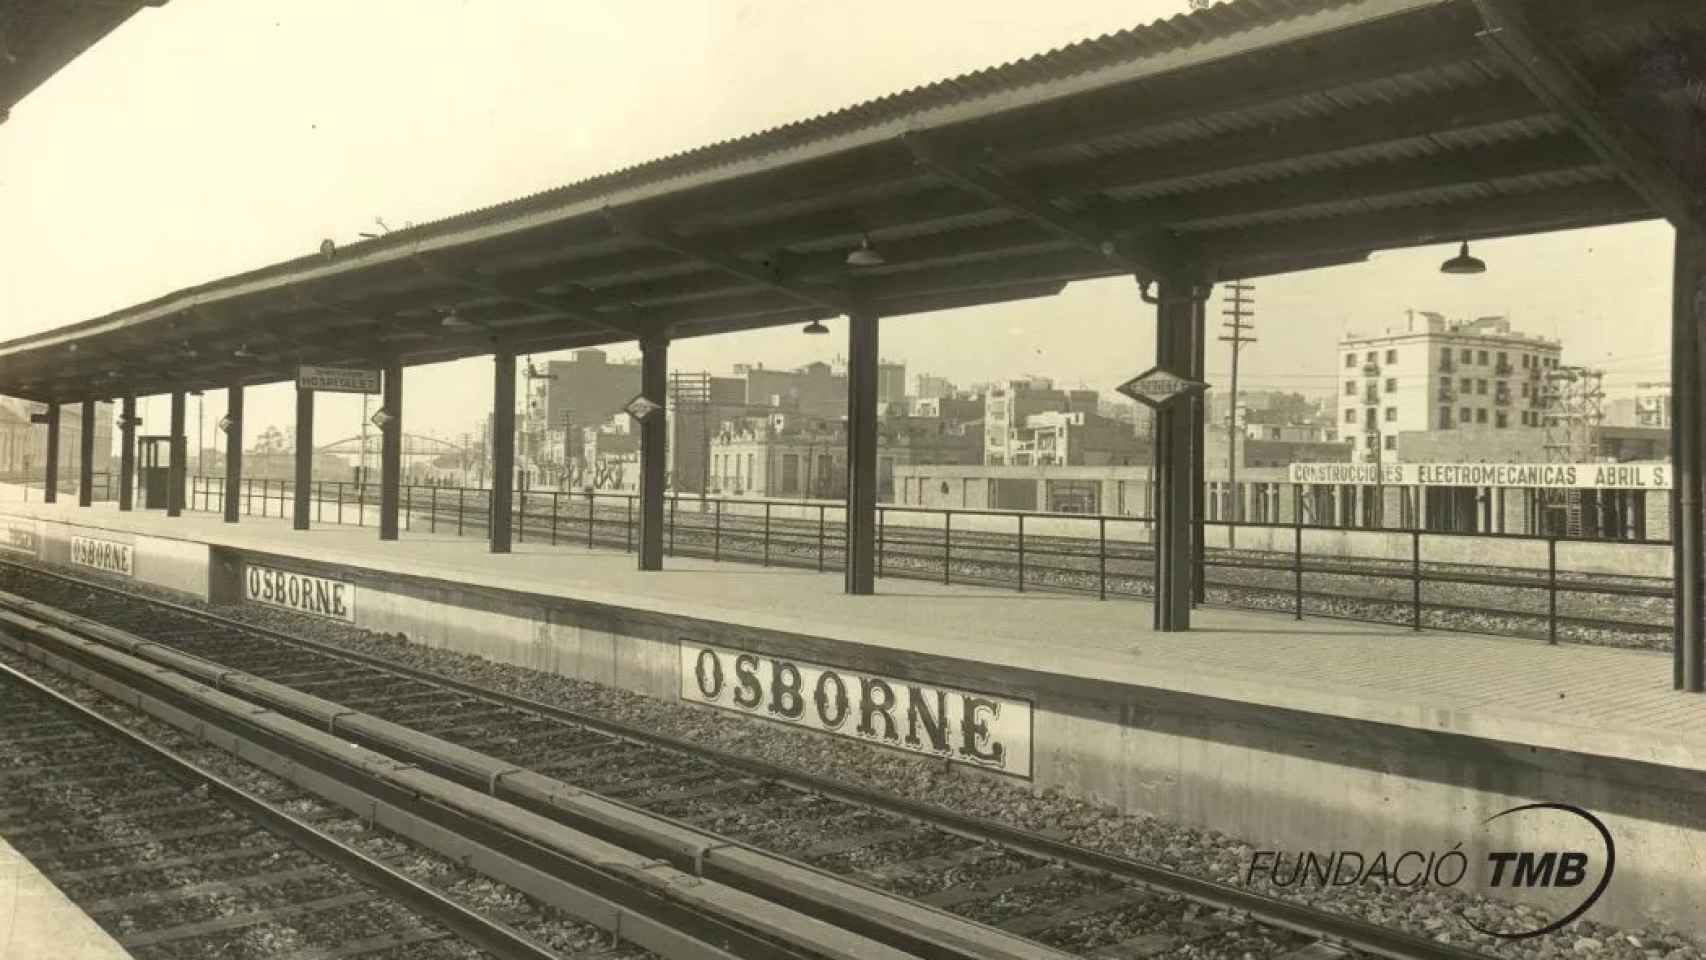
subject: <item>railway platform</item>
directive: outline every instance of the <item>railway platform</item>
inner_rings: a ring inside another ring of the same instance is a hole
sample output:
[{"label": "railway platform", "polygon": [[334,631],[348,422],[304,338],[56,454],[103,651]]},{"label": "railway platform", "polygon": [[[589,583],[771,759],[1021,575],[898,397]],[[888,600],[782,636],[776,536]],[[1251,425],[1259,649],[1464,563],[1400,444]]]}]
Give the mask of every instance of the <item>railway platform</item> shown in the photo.
[{"label": "railway platform", "polygon": [[0,960],[34,960],[51,957],[67,960],[127,960],[131,955],[90,917],[75,905],[0,835]]},{"label": "railway platform", "polygon": [[[1616,837],[1617,873],[1593,913],[1611,923],[1659,921],[1699,931],[1706,895],[1695,879],[1706,865],[1706,704],[1671,690],[1671,658],[1659,653],[1202,608],[1190,633],[1154,633],[1147,604],[884,579],[875,598],[844,595],[839,574],[671,557],[664,572],[641,573],[622,551],[527,542],[494,556],[482,541],[416,531],[382,543],[371,528],[324,526],[293,532],[287,520],[120,512],[109,507],[0,503],[1,541],[48,561],[80,563],[215,601],[286,606],[423,643],[647,694],[862,739],[941,760],[951,769],[1064,791],[1122,809],[1205,826],[1281,851],[1410,851],[1549,842],[1558,825],[1503,824],[1487,837],[1486,819],[1516,804],[1550,800],[1594,812]],[[1561,893],[1528,890],[1511,895],[1557,907]]]}]

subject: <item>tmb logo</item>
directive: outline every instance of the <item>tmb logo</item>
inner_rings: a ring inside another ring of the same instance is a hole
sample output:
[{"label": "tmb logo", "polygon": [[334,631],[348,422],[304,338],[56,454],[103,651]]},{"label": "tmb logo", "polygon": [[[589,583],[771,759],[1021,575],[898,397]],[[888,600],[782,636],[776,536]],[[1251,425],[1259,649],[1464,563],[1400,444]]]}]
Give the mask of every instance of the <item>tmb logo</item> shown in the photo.
[{"label": "tmb logo", "polygon": [[1520,815],[1528,819],[1541,820],[1532,831],[1535,835],[1558,836],[1577,831],[1549,829],[1560,813],[1578,819],[1591,826],[1603,848],[1602,857],[1587,849],[1525,850],[1496,849],[1490,842],[1486,855],[1488,874],[1485,882],[1490,892],[1542,889],[1573,891],[1585,885],[1591,871],[1599,873],[1598,880],[1575,907],[1553,922],[1532,930],[1505,931],[1486,928],[1466,916],[1465,921],[1480,932],[1504,939],[1520,939],[1539,936],[1558,930],[1582,916],[1604,893],[1612,877],[1615,865],[1615,846],[1609,830],[1596,816],[1574,805],[1552,802],[1537,802],[1514,807],[1494,815],[1483,822],[1483,828],[1506,817]]}]

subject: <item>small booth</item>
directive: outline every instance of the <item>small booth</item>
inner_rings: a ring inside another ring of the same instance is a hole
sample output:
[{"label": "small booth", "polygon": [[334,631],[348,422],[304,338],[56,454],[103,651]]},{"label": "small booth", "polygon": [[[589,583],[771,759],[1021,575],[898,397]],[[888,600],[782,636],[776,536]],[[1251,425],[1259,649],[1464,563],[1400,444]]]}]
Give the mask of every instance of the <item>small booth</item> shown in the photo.
[{"label": "small booth", "polygon": [[170,437],[165,435],[138,436],[139,452],[139,482],[142,495],[142,508],[166,510],[170,485]]}]

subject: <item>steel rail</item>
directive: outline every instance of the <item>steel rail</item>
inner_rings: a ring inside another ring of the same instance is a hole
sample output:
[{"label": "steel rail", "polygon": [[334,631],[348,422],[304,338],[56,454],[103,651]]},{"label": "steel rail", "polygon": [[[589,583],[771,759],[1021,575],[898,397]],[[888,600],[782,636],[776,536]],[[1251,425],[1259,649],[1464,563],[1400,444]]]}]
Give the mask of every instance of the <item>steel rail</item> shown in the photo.
[{"label": "steel rail", "polygon": [[207,787],[211,795],[322,860],[336,866],[439,923],[468,942],[503,960],[561,960],[557,953],[501,923],[485,917],[355,849],[263,799],[180,756],[165,747],[74,700],[9,665],[0,662],[0,674],[73,714],[77,721],[119,740],[184,779]]},{"label": "steel rail", "polygon": [[1074,845],[1029,831],[876,790],[812,774],[631,725],[483,687],[433,672],[274,630],[166,600],[140,596],[93,581],[5,561],[0,562],[212,622],[230,629],[263,637],[557,721],[601,732],[613,737],[705,759],[779,783],[939,827],[960,835],[1137,883],[1158,892],[1179,896],[1218,910],[1239,911],[1258,921],[1393,960],[1487,960],[1487,955],[1324,910],[1254,892],[1138,860]]}]

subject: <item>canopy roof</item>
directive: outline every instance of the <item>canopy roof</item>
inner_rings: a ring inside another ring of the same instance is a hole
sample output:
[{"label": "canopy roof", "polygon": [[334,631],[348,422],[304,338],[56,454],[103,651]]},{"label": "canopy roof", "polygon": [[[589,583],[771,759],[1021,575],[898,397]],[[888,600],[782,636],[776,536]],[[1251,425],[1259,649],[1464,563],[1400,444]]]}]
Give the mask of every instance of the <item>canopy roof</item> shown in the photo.
[{"label": "canopy roof", "polygon": [[[1237,0],[467,214],[201,285],[81,323],[0,344],[0,391],[57,401],[289,379],[297,364],[426,363],[504,350],[545,351],[666,333],[677,338],[806,321],[861,309],[888,316],[1055,294],[1070,280],[1122,274],[1202,282],[1358,261],[1378,249],[1663,218],[1699,222],[1703,142],[1699,66],[1706,61],[1706,4],[1688,0]],[[866,236],[886,263],[856,268],[845,261]]]},{"label": "canopy roof", "polygon": [[162,6],[167,0],[0,0],[0,123],[4,122],[11,108],[51,76],[145,6]]}]

